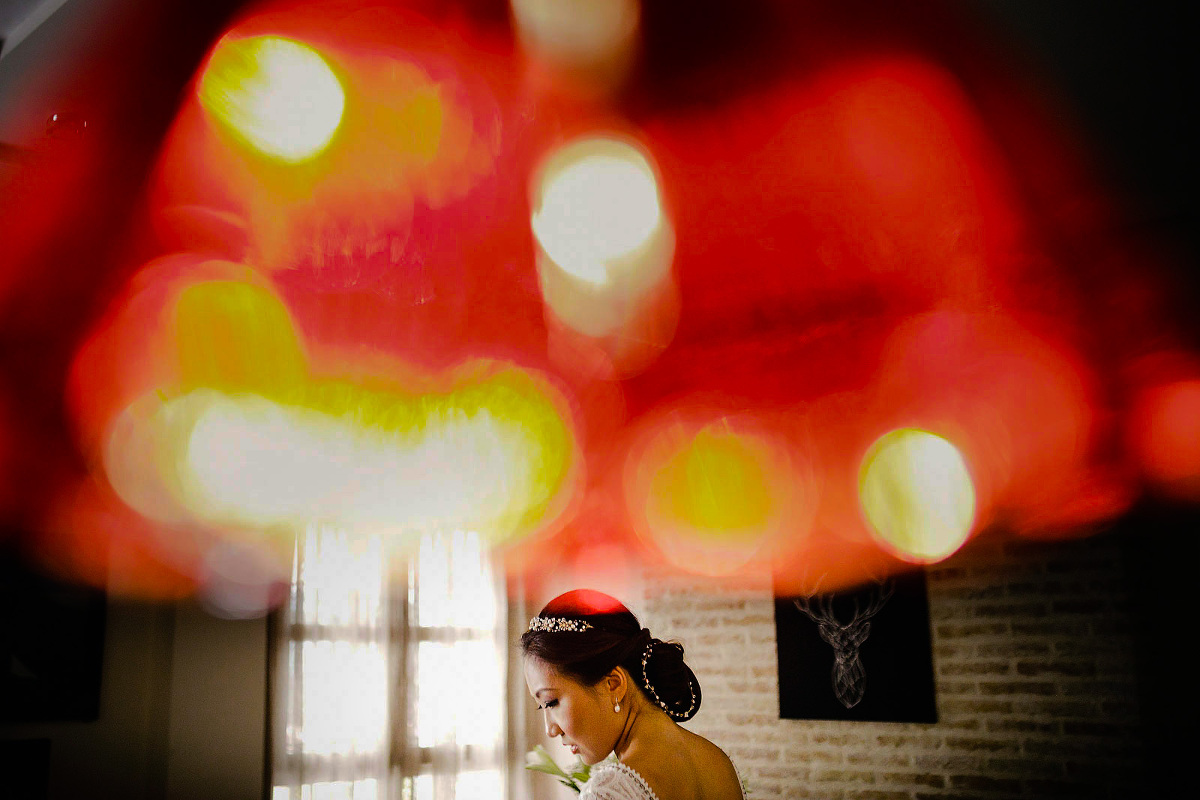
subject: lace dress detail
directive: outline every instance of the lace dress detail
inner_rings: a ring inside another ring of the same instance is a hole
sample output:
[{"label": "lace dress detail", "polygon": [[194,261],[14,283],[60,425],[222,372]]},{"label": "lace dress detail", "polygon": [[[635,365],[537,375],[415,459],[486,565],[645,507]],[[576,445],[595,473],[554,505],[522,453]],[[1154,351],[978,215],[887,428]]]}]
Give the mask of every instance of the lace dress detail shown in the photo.
[{"label": "lace dress detail", "polygon": [[[579,800],[658,800],[657,796],[642,776],[631,767],[611,757],[592,766],[589,780],[580,792]],[[739,783],[742,787],[742,798],[746,800],[744,785],[738,772]]]},{"label": "lace dress detail", "polygon": [[657,796],[638,772],[625,764],[610,758],[593,766],[589,780],[580,793],[579,800],[658,800]]}]

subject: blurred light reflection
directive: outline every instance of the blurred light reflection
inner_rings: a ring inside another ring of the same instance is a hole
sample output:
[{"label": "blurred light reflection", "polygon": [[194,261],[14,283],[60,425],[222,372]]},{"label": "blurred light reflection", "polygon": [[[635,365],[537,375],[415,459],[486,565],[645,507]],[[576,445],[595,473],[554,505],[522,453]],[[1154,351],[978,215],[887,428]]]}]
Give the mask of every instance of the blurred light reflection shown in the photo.
[{"label": "blurred light reflection", "polygon": [[784,535],[797,541],[806,534],[804,521],[812,514],[812,488],[783,443],[746,417],[721,417],[707,422],[699,410],[665,415],[630,449],[624,472],[624,492],[630,520],[643,540],[675,566],[696,574],[717,575],[735,573],[769,551]]},{"label": "blurred light reflection", "polygon": [[345,102],[342,86],[325,60],[307,45],[276,36],[259,36],[243,39],[227,39],[219,43],[202,74],[199,90],[202,105],[219,121],[263,154],[290,162],[299,162],[317,155],[329,144],[341,121]]},{"label": "blurred light reflection", "polygon": [[676,286],[671,270],[675,244],[674,228],[666,211],[657,173],[643,150],[626,140],[602,136],[580,138],[552,152],[535,173],[531,188],[531,226],[538,245],[536,261],[550,335],[549,348],[562,367],[598,377],[626,376],[643,368],[672,340],[678,315]]},{"label": "blurred light reflection", "polygon": [[971,532],[975,516],[975,493],[970,474],[961,455],[952,443],[934,433],[913,429],[891,431],[878,439],[863,459],[859,482],[861,508],[873,530],[888,549],[906,561],[929,563],[943,560],[960,548]]},{"label": "blurred light reflection", "polygon": [[546,256],[565,273],[598,288],[616,288],[618,282],[631,280],[635,275],[648,285],[660,277],[666,264],[647,258],[636,259],[659,233],[664,224],[657,180],[645,156],[632,146],[619,140],[591,137],[557,151],[543,169],[530,224]]},{"label": "blurred light reflection", "polygon": [[[633,529],[677,567],[705,572],[734,569],[785,538],[829,551],[880,543],[914,561],[944,557],[974,527],[1061,536],[1117,516],[1135,501],[1137,471],[1154,494],[1200,500],[1200,385],[1192,372],[1133,376],[1133,360],[1181,338],[1166,315],[1155,250],[1136,237],[1061,127],[984,60],[931,51],[913,38],[928,21],[897,33],[896,48],[835,38],[795,62],[786,49],[819,42],[842,18],[770,11],[701,43],[672,39],[670,15],[629,0],[510,0],[513,26],[487,25],[470,10],[286,3],[244,19],[214,46],[164,143],[148,204],[158,238],[92,237],[111,252],[173,252],[146,265],[86,342],[25,351],[42,334],[76,336],[57,316],[101,287],[86,258],[62,249],[56,202],[12,209],[13,267],[0,270],[7,329],[0,431],[0,509],[72,551],[60,560],[85,580],[101,583],[108,546],[139,575],[114,583],[179,593],[199,586],[230,614],[250,614],[266,584],[230,568],[240,547],[311,522],[385,530],[415,543],[418,528],[480,530],[486,545],[510,542],[562,511],[586,460],[601,474],[586,490],[621,509],[598,537],[582,515],[562,521],[554,552],[577,573],[621,550]],[[883,439],[856,482],[861,447],[879,431],[915,424],[941,432],[969,471],[970,503],[952,489],[956,469],[929,454],[944,485],[939,507]],[[530,70],[546,67],[610,90],[638,46],[646,23],[646,79],[620,100],[530,90]],[[658,409],[707,390],[745,393],[717,414],[753,422],[729,437],[700,420],[649,435]],[[96,139],[50,171],[20,173],[67,189],[20,191],[19,198],[105,197],[102,184],[77,190],[73,178],[110,155]],[[786,407],[815,429],[809,443],[772,432],[765,409]],[[56,353],[76,352],[65,422],[53,410]],[[495,366],[545,360],[572,384],[562,396],[522,367],[495,378]],[[80,466],[96,470],[45,490],[51,512],[21,492]],[[601,381],[623,398],[620,412],[585,400]],[[845,420],[812,413],[840,392],[849,398]],[[568,408],[592,435],[577,454]],[[754,40],[778,19],[781,39]],[[678,354],[675,373],[652,371]],[[802,460],[820,481],[795,476]],[[81,454],[58,446],[74,433]]]}]

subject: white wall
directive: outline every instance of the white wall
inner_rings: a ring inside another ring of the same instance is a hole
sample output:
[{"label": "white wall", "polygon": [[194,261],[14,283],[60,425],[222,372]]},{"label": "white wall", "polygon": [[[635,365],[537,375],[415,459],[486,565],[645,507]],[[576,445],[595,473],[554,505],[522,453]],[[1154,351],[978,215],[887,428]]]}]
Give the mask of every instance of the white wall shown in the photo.
[{"label": "white wall", "polygon": [[166,796],[169,800],[211,800],[215,798],[253,798],[263,796],[267,685],[267,627],[265,619],[234,621],[216,619],[194,604],[181,604],[176,611],[169,716],[169,743]]}]

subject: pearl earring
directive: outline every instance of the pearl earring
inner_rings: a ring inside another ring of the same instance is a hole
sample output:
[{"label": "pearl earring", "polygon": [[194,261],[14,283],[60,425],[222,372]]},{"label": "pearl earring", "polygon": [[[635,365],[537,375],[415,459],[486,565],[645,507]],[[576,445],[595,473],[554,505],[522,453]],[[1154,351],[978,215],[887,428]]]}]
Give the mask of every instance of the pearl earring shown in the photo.
[{"label": "pearl earring", "polygon": [[621,709],[619,702],[614,704],[614,713],[619,713]]}]

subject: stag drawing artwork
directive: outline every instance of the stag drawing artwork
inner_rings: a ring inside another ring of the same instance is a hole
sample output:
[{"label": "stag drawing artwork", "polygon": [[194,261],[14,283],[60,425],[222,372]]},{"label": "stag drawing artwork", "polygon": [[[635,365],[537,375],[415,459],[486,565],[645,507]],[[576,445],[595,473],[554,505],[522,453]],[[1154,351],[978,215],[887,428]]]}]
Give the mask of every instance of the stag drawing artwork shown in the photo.
[{"label": "stag drawing artwork", "polygon": [[887,580],[879,585],[879,590],[864,607],[856,599],[850,619],[843,623],[835,614],[832,594],[814,595],[793,600],[794,606],[817,625],[820,637],[833,648],[834,658],[831,674],[833,691],[839,702],[847,709],[852,708],[862,701],[866,691],[866,673],[860,657],[860,649],[869,637],[872,619],[884,606],[895,590],[894,582]]}]

